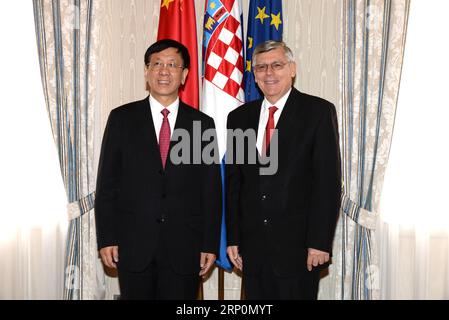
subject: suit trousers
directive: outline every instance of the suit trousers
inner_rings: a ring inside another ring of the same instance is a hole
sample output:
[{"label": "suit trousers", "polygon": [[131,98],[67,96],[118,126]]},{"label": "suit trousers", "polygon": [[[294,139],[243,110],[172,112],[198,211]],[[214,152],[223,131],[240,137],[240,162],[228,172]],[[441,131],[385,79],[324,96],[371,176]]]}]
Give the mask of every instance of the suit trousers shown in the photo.
[{"label": "suit trousers", "polygon": [[267,262],[265,262],[258,273],[254,274],[246,275],[243,269],[243,283],[245,294],[247,300],[316,300],[318,293],[318,286],[320,277],[320,273],[319,269],[315,268],[310,272],[304,268],[305,271],[298,271],[297,275],[289,276],[281,276],[277,274],[271,264]]},{"label": "suit trousers", "polygon": [[193,300],[197,299],[198,290],[200,281],[199,275],[195,274],[182,275],[175,273],[168,262],[167,255],[163,250],[159,250],[160,252],[156,254],[147,268],[141,272],[132,272],[120,268],[120,262],[118,265],[118,271],[120,291],[122,300]]}]

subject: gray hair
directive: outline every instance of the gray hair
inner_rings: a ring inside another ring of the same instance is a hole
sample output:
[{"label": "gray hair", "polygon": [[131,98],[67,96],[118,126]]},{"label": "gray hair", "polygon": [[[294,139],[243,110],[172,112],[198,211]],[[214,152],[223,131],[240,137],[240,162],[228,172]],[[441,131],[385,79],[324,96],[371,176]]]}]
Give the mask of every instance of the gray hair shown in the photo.
[{"label": "gray hair", "polygon": [[258,45],[255,49],[253,53],[252,60],[252,65],[254,66],[256,62],[256,59],[257,55],[274,50],[278,48],[282,48],[284,50],[285,56],[289,62],[294,62],[294,58],[293,53],[289,47],[287,46],[285,42],[279,41],[269,40],[267,41],[262,43]]}]

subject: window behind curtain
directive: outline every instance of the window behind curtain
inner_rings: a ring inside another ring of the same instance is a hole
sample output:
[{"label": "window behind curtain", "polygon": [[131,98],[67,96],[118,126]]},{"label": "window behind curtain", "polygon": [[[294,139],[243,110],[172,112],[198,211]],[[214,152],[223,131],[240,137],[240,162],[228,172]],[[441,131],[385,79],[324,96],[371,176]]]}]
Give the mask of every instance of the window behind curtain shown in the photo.
[{"label": "window behind curtain", "polygon": [[63,261],[67,223],[66,208],[66,199],[55,145],[51,134],[51,130],[44,99],[37,53],[32,1],[0,1],[0,31],[2,43],[0,53],[0,152],[0,299],[58,299],[62,298],[63,280]]}]

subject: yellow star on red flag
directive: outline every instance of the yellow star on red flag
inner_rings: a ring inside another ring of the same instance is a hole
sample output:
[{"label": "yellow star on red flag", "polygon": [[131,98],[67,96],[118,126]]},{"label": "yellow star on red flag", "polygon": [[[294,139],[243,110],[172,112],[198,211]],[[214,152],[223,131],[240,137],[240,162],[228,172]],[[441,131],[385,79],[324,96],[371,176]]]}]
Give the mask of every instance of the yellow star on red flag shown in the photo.
[{"label": "yellow star on red flag", "polygon": [[168,10],[171,3],[172,2],[176,0],[162,0],[163,4],[162,2],[161,8],[164,7],[168,8],[166,9]]}]

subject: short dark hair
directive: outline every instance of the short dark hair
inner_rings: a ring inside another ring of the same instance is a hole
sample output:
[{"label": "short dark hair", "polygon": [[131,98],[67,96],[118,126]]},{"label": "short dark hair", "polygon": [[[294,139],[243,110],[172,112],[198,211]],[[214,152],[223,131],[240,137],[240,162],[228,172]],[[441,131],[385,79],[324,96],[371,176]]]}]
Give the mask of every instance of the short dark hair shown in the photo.
[{"label": "short dark hair", "polygon": [[188,69],[190,65],[190,56],[188,50],[184,45],[177,41],[170,39],[163,39],[156,42],[150,46],[147,50],[145,54],[145,64],[147,66],[150,61],[152,54],[157,53],[169,48],[173,48],[177,49],[177,52],[180,53],[183,61],[183,67]]}]

